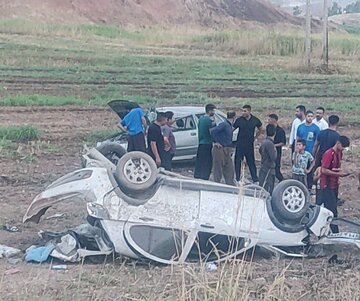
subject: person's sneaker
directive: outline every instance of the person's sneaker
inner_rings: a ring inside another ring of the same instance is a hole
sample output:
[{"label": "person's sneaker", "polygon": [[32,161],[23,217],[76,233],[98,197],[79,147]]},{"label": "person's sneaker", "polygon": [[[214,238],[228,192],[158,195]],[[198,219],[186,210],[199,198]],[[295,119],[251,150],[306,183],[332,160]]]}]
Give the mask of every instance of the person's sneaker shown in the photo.
[{"label": "person's sneaker", "polygon": [[254,181],[253,184],[255,185],[259,185],[259,181]]}]

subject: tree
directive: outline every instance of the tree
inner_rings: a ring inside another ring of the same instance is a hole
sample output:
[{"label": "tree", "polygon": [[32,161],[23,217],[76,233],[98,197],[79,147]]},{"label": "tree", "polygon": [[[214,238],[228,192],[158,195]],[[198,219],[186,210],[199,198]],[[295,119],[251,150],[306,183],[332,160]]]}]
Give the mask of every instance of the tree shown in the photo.
[{"label": "tree", "polygon": [[332,6],[329,10],[329,16],[337,15],[342,14],[342,9],[337,2],[334,2]]},{"label": "tree", "polygon": [[299,6],[295,6],[294,8],[293,6],[293,14],[294,16],[298,16],[302,14],[302,11]]},{"label": "tree", "polygon": [[360,13],[360,1],[358,0],[357,2],[347,5],[345,9],[346,13]]}]

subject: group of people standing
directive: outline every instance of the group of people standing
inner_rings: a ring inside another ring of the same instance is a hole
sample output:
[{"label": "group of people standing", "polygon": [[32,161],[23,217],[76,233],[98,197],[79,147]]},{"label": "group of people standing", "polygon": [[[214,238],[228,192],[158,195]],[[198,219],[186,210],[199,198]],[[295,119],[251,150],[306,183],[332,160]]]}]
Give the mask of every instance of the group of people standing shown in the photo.
[{"label": "group of people standing", "polygon": [[[128,144],[127,151],[141,151],[149,154],[154,160],[157,166],[165,168],[167,170],[171,170],[172,166],[172,159],[174,156],[176,149],[176,142],[173,134],[171,125],[175,122],[173,111],[161,112],[158,113],[154,122],[147,127],[147,122],[143,110],[136,104],[132,103],[128,110],[128,112],[119,124],[120,128],[128,133]],[[147,148],[146,146],[145,139],[147,139]]]},{"label": "group of people standing", "polygon": [[[227,112],[227,120],[217,125],[212,117],[215,113],[215,106],[209,103],[205,108],[206,114],[199,119],[199,144],[196,161],[194,177],[201,179],[208,180],[212,170],[214,182],[221,182],[223,176],[227,185],[236,185],[240,181],[242,162],[245,158],[253,182],[265,188],[268,192],[272,194],[276,177],[279,182],[285,179],[281,171],[282,148],[286,145],[286,135],[284,129],[279,126],[277,114],[268,115],[268,123],[265,128],[259,119],[251,113],[251,105],[242,106],[242,115],[236,119],[235,111]],[[292,152],[292,178],[301,182],[312,192],[313,183],[317,184],[316,201],[318,205],[323,204],[337,216],[337,210],[339,178],[349,175],[341,170],[341,163],[344,148],[350,145],[349,139],[345,136],[341,136],[337,130],[340,118],[336,115],[328,116],[329,124],[324,117],[325,111],[324,107],[318,107],[315,112],[308,110],[302,105],[296,106],[295,119],[292,124],[289,142]],[[255,161],[255,152],[254,143],[262,133],[266,134],[261,143],[259,150],[261,157],[261,163],[258,177]],[[236,141],[233,142],[233,134],[234,130],[238,130]],[[234,146],[235,148],[235,158],[233,163],[232,156]]]},{"label": "group of people standing", "polygon": [[[199,143],[195,165],[194,178],[209,180],[211,173],[215,182],[221,183],[223,177],[226,184],[235,186],[240,182],[242,163],[244,159],[249,169],[252,181],[263,187],[271,194],[274,188],[275,180],[283,181],[284,177],[281,171],[282,149],[286,144],[286,135],[284,129],[278,125],[278,115],[274,114],[268,115],[268,123],[265,128],[259,118],[253,115],[250,105],[243,105],[242,114],[239,118],[234,111],[229,111],[224,122],[216,124],[214,116],[216,108],[214,104],[206,104],[205,109],[205,114],[199,118],[198,127],[198,135]],[[316,204],[323,204],[337,216],[337,210],[339,178],[349,175],[340,168],[344,149],[350,145],[349,139],[345,136],[341,136],[337,130],[340,118],[336,115],[330,115],[327,122],[324,117],[325,111],[324,107],[318,107],[315,112],[306,109],[304,105],[298,105],[295,112],[296,117],[292,124],[289,140],[289,145],[292,151],[292,178],[301,182],[311,191],[314,183],[316,184]],[[154,160],[157,166],[171,171],[172,162],[176,149],[176,143],[171,126],[174,122],[174,113],[170,111],[157,113],[155,121],[148,127],[143,110],[134,103],[126,115],[120,122],[119,127],[128,132],[128,151],[142,151],[148,153]],[[255,161],[255,142],[264,132],[266,137],[262,140],[259,150],[261,157],[261,163],[258,177]],[[238,131],[236,139],[233,139],[235,129]],[[334,233],[338,231],[337,227],[332,225]],[[233,157],[235,147],[235,159]]]}]

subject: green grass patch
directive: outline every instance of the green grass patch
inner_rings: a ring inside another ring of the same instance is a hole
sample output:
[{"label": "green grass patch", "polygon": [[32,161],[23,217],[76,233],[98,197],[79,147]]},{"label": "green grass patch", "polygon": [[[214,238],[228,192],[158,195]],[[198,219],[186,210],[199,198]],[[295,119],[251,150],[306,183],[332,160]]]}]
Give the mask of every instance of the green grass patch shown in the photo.
[{"label": "green grass patch", "polygon": [[360,26],[352,25],[342,25],[342,29],[343,27],[348,33],[356,35],[360,35]]},{"label": "green grass patch", "polygon": [[11,141],[4,139],[0,139],[0,156],[3,157],[9,157],[15,154],[17,148],[17,144]]},{"label": "green grass patch", "polygon": [[53,106],[74,105],[83,105],[85,102],[81,99],[73,97],[60,96],[42,95],[25,95],[19,94],[21,95],[11,95],[5,96],[0,98],[0,106],[30,106],[34,105],[41,106]]},{"label": "green grass patch", "polygon": [[37,140],[40,138],[40,131],[35,127],[27,125],[23,125],[23,126],[0,127],[0,140],[7,140],[15,142],[24,142],[28,141]]}]

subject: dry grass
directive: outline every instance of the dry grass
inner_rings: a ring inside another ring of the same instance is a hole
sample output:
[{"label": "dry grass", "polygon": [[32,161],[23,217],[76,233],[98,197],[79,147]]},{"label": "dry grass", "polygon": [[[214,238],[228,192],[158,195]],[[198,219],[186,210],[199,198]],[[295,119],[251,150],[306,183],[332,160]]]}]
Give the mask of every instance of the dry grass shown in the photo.
[{"label": "dry grass", "polygon": [[68,271],[53,271],[43,265],[39,266],[26,265],[21,273],[26,275],[21,283],[12,280],[18,275],[6,276],[1,275],[0,282],[1,300],[47,300],[216,300],[233,301],[241,300],[359,300],[360,294],[358,287],[360,280],[360,271],[359,266],[346,267],[342,266],[330,266],[323,260],[294,261],[274,259],[262,260],[255,262],[237,259],[221,264],[216,272],[206,272],[203,265],[169,266],[165,267],[149,266],[136,266],[132,264],[118,261],[97,266],[83,264],[70,266]]}]

